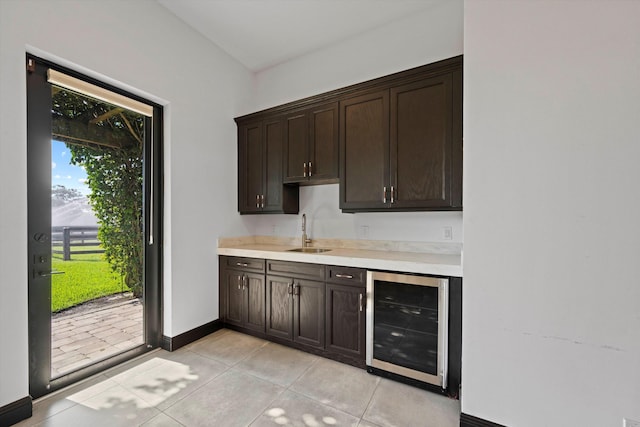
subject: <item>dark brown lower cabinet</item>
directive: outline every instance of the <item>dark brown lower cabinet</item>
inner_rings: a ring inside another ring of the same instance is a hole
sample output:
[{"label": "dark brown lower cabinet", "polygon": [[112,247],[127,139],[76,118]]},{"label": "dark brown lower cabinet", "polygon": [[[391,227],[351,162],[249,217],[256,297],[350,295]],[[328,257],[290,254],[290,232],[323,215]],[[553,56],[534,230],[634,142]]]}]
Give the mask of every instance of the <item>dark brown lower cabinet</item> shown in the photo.
[{"label": "dark brown lower cabinet", "polygon": [[226,289],[226,316],[225,321],[228,323],[240,326],[242,325],[242,314],[243,292],[240,285],[243,276],[243,272],[228,270],[225,273],[225,280],[224,285]]},{"label": "dark brown lower cabinet", "polygon": [[361,367],[365,367],[365,338],[366,270],[360,268],[332,266],[282,261],[220,256],[220,318],[231,328],[303,349],[313,353]]},{"label": "dark brown lower cabinet", "polygon": [[326,350],[343,354],[359,359],[365,360],[365,339],[366,321],[365,314],[366,288],[362,286],[353,286],[328,283],[326,287]]},{"label": "dark brown lower cabinet", "polygon": [[324,283],[310,280],[275,276],[267,276],[266,284],[267,294],[267,319],[266,334],[320,349],[324,348]]},{"label": "dark brown lower cabinet", "polygon": [[264,332],[265,328],[265,297],[264,274],[248,272],[244,272],[239,270],[226,270],[224,276],[226,279],[224,283],[226,294],[226,313],[225,322],[231,324],[255,331]]},{"label": "dark brown lower cabinet", "polygon": [[293,339],[297,342],[310,346],[320,348],[324,348],[324,337],[325,321],[324,317],[325,301],[325,284],[322,282],[298,279],[294,285],[294,317],[293,328],[294,334]]},{"label": "dark brown lower cabinet", "polygon": [[325,348],[327,352],[344,356],[363,364],[365,363],[366,352],[365,348],[366,334],[366,269],[341,266],[326,266],[326,303]]},{"label": "dark brown lower cabinet", "polygon": [[266,285],[266,301],[267,315],[266,334],[276,337],[288,340],[292,340],[293,336],[293,304],[292,283],[291,279],[272,276],[267,276]]}]

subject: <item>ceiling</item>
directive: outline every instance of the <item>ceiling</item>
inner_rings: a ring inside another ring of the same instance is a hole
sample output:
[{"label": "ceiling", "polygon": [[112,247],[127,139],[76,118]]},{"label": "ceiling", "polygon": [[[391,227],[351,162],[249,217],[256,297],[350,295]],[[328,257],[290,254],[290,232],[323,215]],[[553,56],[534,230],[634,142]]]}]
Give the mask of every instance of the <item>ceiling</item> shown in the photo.
[{"label": "ceiling", "polygon": [[156,0],[163,6],[224,50],[250,70],[256,72],[310,52],[327,47],[394,21],[399,20],[449,0]]}]

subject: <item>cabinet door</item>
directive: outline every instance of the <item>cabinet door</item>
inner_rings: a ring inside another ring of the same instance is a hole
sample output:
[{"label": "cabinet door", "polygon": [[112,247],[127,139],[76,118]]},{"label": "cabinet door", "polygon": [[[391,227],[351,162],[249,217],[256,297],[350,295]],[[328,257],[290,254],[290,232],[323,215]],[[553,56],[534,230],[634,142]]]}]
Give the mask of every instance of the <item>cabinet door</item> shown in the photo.
[{"label": "cabinet door", "polygon": [[239,126],[238,147],[238,208],[240,212],[255,212],[260,210],[260,202],[259,197],[263,192],[264,160],[263,154],[262,127],[261,122]]},{"label": "cabinet door", "polygon": [[244,294],[244,299],[243,326],[249,329],[264,332],[265,328],[265,284],[264,275],[251,273],[244,273],[244,284],[243,288]]},{"label": "cabinet door", "polygon": [[339,152],[338,103],[332,103],[311,109],[309,113],[309,131],[310,135],[309,146],[309,156],[308,160],[310,163],[308,173],[310,181],[322,181],[326,182],[337,181],[339,170]]},{"label": "cabinet door", "polygon": [[309,134],[307,114],[304,112],[297,112],[286,117],[285,122],[285,158],[284,165],[285,169],[284,176],[284,182],[299,182],[308,180],[308,164],[309,160],[308,139]]},{"label": "cabinet door", "polygon": [[340,102],[340,209],[379,209],[388,206],[384,202],[384,188],[389,189],[389,90],[373,93],[353,98]]},{"label": "cabinet door", "polygon": [[261,209],[264,211],[282,211],[282,201],[283,183],[282,179],[283,163],[283,125],[281,120],[265,121],[264,128],[264,168],[265,172],[264,176],[265,182],[263,194],[264,196],[264,204]]},{"label": "cabinet door", "polygon": [[297,342],[318,348],[324,348],[324,318],[325,306],[324,302],[325,286],[323,282],[295,279],[294,290],[294,334],[293,339]]},{"label": "cabinet door", "polygon": [[390,147],[391,183],[394,191],[391,208],[426,208],[451,206],[452,144],[452,74],[447,74],[391,89],[391,128]]},{"label": "cabinet door", "polygon": [[244,291],[243,290],[243,272],[227,270],[226,273],[226,279],[225,283],[226,287],[226,317],[225,322],[239,326],[242,326],[243,322]]},{"label": "cabinet door", "polygon": [[364,287],[360,287],[332,284],[327,284],[326,293],[327,297],[326,312],[326,350],[344,354],[364,360],[365,356],[365,342],[366,324],[365,313],[366,291]]},{"label": "cabinet door", "polygon": [[291,340],[293,336],[293,307],[292,280],[285,278],[273,276],[267,276],[266,289],[267,294],[266,299],[266,313],[267,319],[266,330],[266,334],[285,339]]}]

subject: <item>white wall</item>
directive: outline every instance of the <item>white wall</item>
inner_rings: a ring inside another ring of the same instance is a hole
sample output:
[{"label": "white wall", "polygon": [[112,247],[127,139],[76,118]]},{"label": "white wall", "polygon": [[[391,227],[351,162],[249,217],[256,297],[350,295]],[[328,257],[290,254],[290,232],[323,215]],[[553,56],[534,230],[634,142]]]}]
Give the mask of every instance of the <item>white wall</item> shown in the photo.
[{"label": "white wall", "polygon": [[[395,21],[330,47],[308,54],[258,73],[255,77],[255,90],[248,113],[339,88],[462,54],[463,46],[463,4],[461,0],[445,0],[409,17]],[[290,236],[300,236],[301,213],[306,213],[309,220],[311,238],[364,238],[380,240],[417,241],[443,241],[442,228],[449,225],[453,231],[453,241],[462,243],[462,212],[416,213],[397,213],[343,214],[338,208],[338,185],[301,188],[300,193],[300,216],[284,215],[248,216],[242,220],[254,234]],[[363,235],[362,226],[368,227],[368,236]]]},{"label": "white wall", "polygon": [[[307,232],[310,238],[329,238],[432,242],[462,242],[463,235],[462,224],[462,212],[431,212],[373,213],[343,214],[339,209],[339,189],[338,184],[300,187],[300,211],[298,215],[267,215],[249,216],[243,219],[248,229],[255,235],[272,235],[284,237],[301,237],[302,213],[307,215]],[[444,240],[443,227],[452,227],[452,240]]]},{"label": "white wall", "polygon": [[465,2],[465,41],[464,132],[465,136],[464,221],[463,412],[510,426],[621,426],[623,416],[640,421],[640,166],[640,25],[640,1],[542,1],[469,0]]},{"label": "white wall", "polygon": [[100,73],[110,81],[167,104],[167,133],[165,137],[165,193],[167,198],[165,212],[165,295],[164,334],[174,336],[218,318],[215,240],[221,234],[239,235],[248,233],[236,212],[235,188],[228,185],[230,177],[236,176],[235,155],[236,129],[232,119],[246,109],[252,78],[244,68],[153,1],[99,1],[1,0],[0,6],[0,182],[0,311],[0,407],[28,395],[27,296],[26,122],[25,52],[30,45],[30,50],[96,76]]}]

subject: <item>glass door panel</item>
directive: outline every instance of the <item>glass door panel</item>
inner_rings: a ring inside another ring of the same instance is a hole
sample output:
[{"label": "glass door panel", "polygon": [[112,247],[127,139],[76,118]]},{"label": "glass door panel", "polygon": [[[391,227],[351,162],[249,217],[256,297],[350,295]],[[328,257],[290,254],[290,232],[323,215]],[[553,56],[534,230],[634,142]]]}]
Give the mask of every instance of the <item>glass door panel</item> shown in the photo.
[{"label": "glass door panel", "polygon": [[162,238],[161,218],[162,188],[153,183],[160,182],[162,167],[162,130],[161,107],[148,105],[143,100],[75,73],[65,74],[47,61],[27,55],[27,129],[29,301],[29,392],[34,399],[141,354],[159,345],[162,336],[160,318],[160,245]]}]

